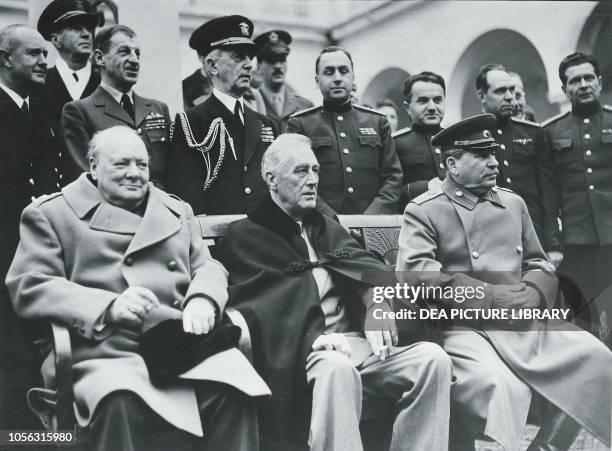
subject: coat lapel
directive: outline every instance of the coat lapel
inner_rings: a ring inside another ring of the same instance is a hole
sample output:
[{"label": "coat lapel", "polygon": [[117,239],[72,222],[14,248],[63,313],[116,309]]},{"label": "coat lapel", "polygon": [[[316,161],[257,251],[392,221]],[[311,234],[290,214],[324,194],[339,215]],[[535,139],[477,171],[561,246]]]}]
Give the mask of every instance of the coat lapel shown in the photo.
[{"label": "coat lapel", "polygon": [[102,87],[98,87],[98,88],[91,97],[96,108],[99,108],[107,115],[123,122],[132,128],[134,127],[134,123],[128,114],[118,102]]},{"label": "coat lapel", "polygon": [[162,202],[163,197],[168,194],[151,187],[145,213],[133,239],[126,252],[127,255],[160,242],[175,234],[181,229],[182,221],[171,209],[166,202]]},{"label": "coat lapel", "polygon": [[152,106],[151,102],[141,97],[134,93],[133,98],[134,98],[135,116],[135,126],[139,127],[140,125],[145,119],[151,111],[151,106]]},{"label": "coat lapel", "polygon": [[261,139],[261,134],[262,122],[251,109],[247,107],[245,110],[245,130],[244,153],[244,164],[245,166],[249,164],[250,160],[254,154],[257,146]]}]

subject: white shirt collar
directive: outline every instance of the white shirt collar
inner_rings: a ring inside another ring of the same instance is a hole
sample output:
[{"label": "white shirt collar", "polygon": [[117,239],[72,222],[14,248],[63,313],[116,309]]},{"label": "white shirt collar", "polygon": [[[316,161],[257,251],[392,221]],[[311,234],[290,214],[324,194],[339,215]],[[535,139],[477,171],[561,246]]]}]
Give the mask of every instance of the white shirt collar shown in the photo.
[{"label": "white shirt collar", "polygon": [[213,88],[213,94],[217,99],[221,101],[232,114],[234,113],[235,105],[236,101],[240,102],[243,113],[244,111],[244,101],[243,96],[237,99],[229,95],[222,92],[216,88]]},{"label": "white shirt collar", "polygon": [[10,97],[16,104],[20,110],[22,106],[24,101],[25,100],[29,108],[30,103],[29,102],[29,96],[24,99],[20,95],[0,81],[0,88],[2,88]]},{"label": "white shirt collar", "polygon": [[[67,62],[60,57],[58,57],[56,61],[56,67],[60,76],[73,100],[79,100],[87,85],[92,71],[90,60],[88,61],[84,67],[78,70],[73,70],[68,66]],[[74,79],[73,74],[77,73],[78,81]]]},{"label": "white shirt collar", "polygon": [[[121,100],[122,96],[124,93],[114,88],[103,82],[101,82],[100,86],[106,90],[117,102],[117,103],[121,104]],[[132,102],[133,105],[134,103],[133,95],[133,91],[131,88],[130,91],[126,93]]]}]

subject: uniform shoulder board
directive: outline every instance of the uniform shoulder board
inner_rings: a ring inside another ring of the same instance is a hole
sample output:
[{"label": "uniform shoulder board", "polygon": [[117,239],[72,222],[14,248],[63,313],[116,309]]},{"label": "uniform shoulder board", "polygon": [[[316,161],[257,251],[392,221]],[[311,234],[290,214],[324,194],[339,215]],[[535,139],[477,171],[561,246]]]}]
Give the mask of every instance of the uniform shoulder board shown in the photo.
[{"label": "uniform shoulder board", "polygon": [[515,122],[531,126],[538,128],[542,128],[542,124],[537,122],[533,122],[528,120],[519,118],[511,117],[511,120]]},{"label": "uniform shoulder board", "polygon": [[373,109],[361,105],[355,104],[352,105],[352,106],[357,109],[363,111],[376,114],[377,115],[385,117],[386,116],[382,113]]},{"label": "uniform shoulder board", "polygon": [[423,193],[412,200],[410,201],[418,205],[420,205],[439,196],[444,194],[444,193],[440,187],[436,187]]},{"label": "uniform shoulder board", "polygon": [[406,128],[399,129],[392,133],[392,136],[393,138],[401,136],[409,133],[412,131],[411,127],[404,127]]},{"label": "uniform shoulder board", "polygon": [[314,107],[307,108],[296,112],[290,115],[290,118],[297,117],[299,117],[307,114],[308,113],[313,112],[316,110],[318,110],[319,106],[312,106]]},{"label": "uniform shoulder board", "polygon": [[504,187],[496,186],[495,189],[503,191],[510,193],[511,193],[518,196],[514,191],[508,188]]},{"label": "uniform shoulder board", "polygon": [[556,115],[542,122],[540,126],[545,127],[550,124],[570,114],[570,113],[568,110],[567,112]]},{"label": "uniform shoulder board", "polygon": [[612,112],[612,106],[610,105],[603,105],[603,109],[609,112]]},{"label": "uniform shoulder board", "polygon": [[40,206],[40,205],[62,195],[62,192],[54,192],[56,193],[42,195],[33,200],[32,203],[34,205]]}]

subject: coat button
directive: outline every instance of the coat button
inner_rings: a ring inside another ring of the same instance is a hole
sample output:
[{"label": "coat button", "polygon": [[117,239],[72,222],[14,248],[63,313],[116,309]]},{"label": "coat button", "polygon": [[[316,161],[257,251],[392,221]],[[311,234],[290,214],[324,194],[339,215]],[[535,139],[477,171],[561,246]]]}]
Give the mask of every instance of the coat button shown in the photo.
[{"label": "coat button", "polygon": [[30,177],[29,182],[32,186],[33,184],[34,186],[35,182],[33,178],[31,178]]},{"label": "coat button", "polygon": [[589,157],[593,154],[592,153],[591,150],[587,150],[585,153],[586,156]]},{"label": "coat button", "polygon": [[142,130],[143,129],[139,128],[136,130],[138,134],[142,134]]},{"label": "coat button", "polygon": [[166,140],[165,136],[164,138],[163,136],[161,139],[161,142],[165,142]]},{"label": "coat button", "polygon": [[507,147],[503,144],[500,144],[500,148],[503,150],[507,149],[505,148]]},{"label": "coat button", "polygon": [[508,177],[506,180],[507,183],[511,183],[512,182],[511,178]]},{"label": "coat button", "polygon": [[246,172],[248,171],[248,167],[246,165],[243,167],[243,171]]},{"label": "coat button", "polygon": [[435,148],[434,152],[437,154],[440,154],[441,153],[441,149],[439,148]]},{"label": "coat button", "polygon": [[248,187],[247,187],[244,189],[244,193],[248,195],[249,194],[251,194],[251,189]]},{"label": "coat button", "polygon": [[348,173],[352,173],[353,169],[352,171],[352,166],[351,168],[350,166],[346,168],[346,172]]},{"label": "coat button", "polygon": [[167,266],[170,271],[174,271],[176,269],[177,265],[176,261],[173,260],[169,262]]},{"label": "coat button", "polygon": [[172,305],[175,307],[179,307],[180,305],[180,300],[176,299],[178,300],[173,301]]},{"label": "coat button", "polygon": [[340,132],[339,136],[342,138],[345,138],[347,136],[345,132]]},{"label": "coat button", "polygon": [[516,250],[518,253],[522,253],[523,251],[523,250],[522,246],[518,246],[517,245]]},{"label": "coat button", "polygon": [[350,152],[348,148],[344,148],[343,150],[342,148],[342,152],[345,154],[349,154],[349,152]]},{"label": "coat button", "polygon": [[480,255],[478,251],[473,251],[472,254],[471,254],[474,259],[478,259]]},{"label": "coat button", "polygon": [[352,187],[348,187],[347,190],[348,193],[351,194],[354,192],[354,188]]},{"label": "coat button", "polygon": [[127,257],[124,262],[125,262],[126,267],[127,266],[132,266],[133,264],[133,259],[131,257]]},{"label": "coat button", "polygon": [[590,119],[588,118],[586,118],[582,121],[586,124],[589,124],[590,123]]},{"label": "coat button", "polygon": [[587,168],[587,173],[591,174],[593,172],[592,168]]},{"label": "coat button", "polygon": [[593,191],[595,189],[594,185],[590,185],[589,188],[590,191]]},{"label": "coat button", "polygon": [[590,140],[591,135],[588,133],[587,132],[584,136],[584,138],[588,140],[589,138]]},{"label": "coat button", "polygon": [[502,135],[503,133],[501,129],[498,129],[497,132],[498,135]]},{"label": "coat button", "polygon": [[456,193],[454,193],[456,197],[462,197],[463,195],[462,191],[458,190],[456,191],[454,192]]},{"label": "coat button", "polygon": [[439,163],[439,165],[440,169],[444,169],[444,164],[443,163]]},{"label": "coat button", "polygon": [[509,164],[508,160],[504,160],[503,162],[504,166],[508,167],[509,165]]},{"label": "coat button", "polygon": [[343,119],[344,119],[342,115],[339,115],[337,118],[338,121],[343,121]]}]

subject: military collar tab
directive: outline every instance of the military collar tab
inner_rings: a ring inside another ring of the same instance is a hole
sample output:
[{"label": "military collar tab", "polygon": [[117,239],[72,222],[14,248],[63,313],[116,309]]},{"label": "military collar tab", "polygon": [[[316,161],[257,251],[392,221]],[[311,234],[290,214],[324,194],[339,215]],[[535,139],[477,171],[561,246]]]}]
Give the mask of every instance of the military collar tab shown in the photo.
[{"label": "military collar tab", "polygon": [[324,100],[323,105],[324,110],[334,113],[345,113],[351,111],[352,106],[350,99],[342,103]]},{"label": "military collar tab", "polygon": [[392,133],[392,137],[395,138],[409,133],[412,131],[411,127],[404,127],[406,128],[399,129]]},{"label": "military collar tab", "polygon": [[567,111],[566,112],[558,114],[542,122],[540,126],[545,127],[554,122],[564,117],[569,115],[570,113],[571,112]]},{"label": "military collar tab", "polygon": [[481,199],[486,200],[500,207],[505,208],[505,207],[498,193],[498,188],[494,187],[484,195],[480,197],[456,183],[451,177],[447,176],[442,184],[442,189],[446,196],[455,203],[461,205],[469,210],[473,210]]}]

